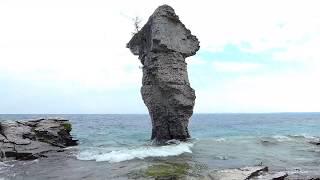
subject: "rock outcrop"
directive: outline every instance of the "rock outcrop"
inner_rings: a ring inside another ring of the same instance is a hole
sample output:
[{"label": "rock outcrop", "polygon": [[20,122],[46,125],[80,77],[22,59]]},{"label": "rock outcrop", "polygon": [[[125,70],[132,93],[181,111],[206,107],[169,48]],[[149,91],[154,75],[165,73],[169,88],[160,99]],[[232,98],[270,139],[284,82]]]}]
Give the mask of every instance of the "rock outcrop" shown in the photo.
[{"label": "rock outcrop", "polygon": [[255,180],[261,179],[264,180],[281,180],[285,179],[288,175],[287,173],[283,172],[279,172],[271,173],[273,172],[268,172],[268,167],[264,166],[254,166],[252,167],[247,167],[236,169],[216,170],[209,173],[207,177],[203,178],[205,179],[222,180],[250,180],[248,179]]},{"label": "rock outcrop", "polygon": [[52,151],[62,151],[65,147],[77,145],[77,140],[74,140],[70,134],[71,129],[71,125],[68,120],[56,119],[37,119],[39,120],[7,122],[5,124],[4,122],[0,123],[0,160],[10,159],[25,160],[36,159],[40,157],[45,157],[45,153]]},{"label": "rock outcrop", "polygon": [[143,67],[143,75],[141,92],[144,102],[148,108],[152,123],[152,134],[151,139],[158,144],[162,144],[168,140],[175,139],[183,141],[190,137],[188,130],[188,122],[193,113],[193,109],[195,102],[195,91],[191,88],[189,83],[185,58],[194,55],[200,48],[198,39],[191,33],[179,19],[179,17],[175,14],[174,9],[167,5],[164,5],[157,8],[143,28],[132,37],[127,46],[134,55],[138,55]]}]

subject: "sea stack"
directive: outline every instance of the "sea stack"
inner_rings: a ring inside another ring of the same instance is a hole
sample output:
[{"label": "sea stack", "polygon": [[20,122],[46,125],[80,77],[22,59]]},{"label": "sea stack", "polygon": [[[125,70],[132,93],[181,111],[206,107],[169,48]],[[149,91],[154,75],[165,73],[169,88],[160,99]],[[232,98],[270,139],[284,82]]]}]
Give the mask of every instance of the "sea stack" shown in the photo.
[{"label": "sea stack", "polygon": [[196,97],[195,92],[191,87],[188,79],[187,66],[184,58],[194,55],[200,48],[198,39],[191,33],[179,19],[173,8],[167,5],[162,5],[155,10],[141,30],[134,35],[127,45],[134,55],[138,55],[143,67],[143,73],[141,93],[143,100],[147,107],[152,121],[152,133],[151,138],[155,144],[164,144],[169,140],[177,140],[184,141],[190,138],[188,127],[189,118],[192,116]]}]

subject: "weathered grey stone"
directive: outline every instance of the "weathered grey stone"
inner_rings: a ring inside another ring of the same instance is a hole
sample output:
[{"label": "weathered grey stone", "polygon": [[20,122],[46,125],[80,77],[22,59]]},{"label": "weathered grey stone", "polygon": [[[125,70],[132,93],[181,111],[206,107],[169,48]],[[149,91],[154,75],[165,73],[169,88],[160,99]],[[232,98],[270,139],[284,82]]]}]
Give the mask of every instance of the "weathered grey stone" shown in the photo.
[{"label": "weathered grey stone", "polygon": [[288,175],[287,173],[283,172],[278,172],[274,173],[268,173],[258,176],[254,178],[251,179],[255,180],[284,180]]},{"label": "weathered grey stone", "polygon": [[247,167],[236,169],[217,170],[213,171],[208,174],[208,176],[210,179],[219,180],[246,180],[254,177],[259,176],[259,173],[266,172],[268,171],[268,168],[264,166],[255,166],[253,167]]},{"label": "weathered grey stone", "polygon": [[268,167],[264,166],[254,166],[252,167],[247,167],[235,169],[214,170],[209,172],[208,175],[203,177],[202,179],[205,180],[256,180],[282,180],[289,176],[286,172],[268,172]]},{"label": "weathered grey stone", "polygon": [[57,151],[64,147],[75,145],[77,145],[77,141],[72,139],[71,134],[70,136],[71,127],[70,123],[66,120],[44,119],[37,120],[27,121],[25,122],[19,121],[7,123],[0,123],[0,160],[7,159],[5,158],[24,160],[34,159],[45,156],[44,153],[51,151]]},{"label": "weathered grey stone", "polygon": [[196,96],[195,91],[191,88],[189,83],[185,58],[194,55],[200,48],[198,39],[184,26],[172,8],[167,5],[158,7],[141,30],[132,37],[127,46],[134,55],[138,55],[143,65],[143,73],[141,93],[145,104],[148,108],[152,123],[152,134],[151,139],[158,144],[162,144],[166,141],[171,139],[184,140],[190,137],[188,130],[188,125],[189,119],[193,113],[193,109]]},{"label": "weathered grey stone", "polygon": [[31,132],[31,127],[27,126],[24,126],[16,122],[12,122],[14,123],[2,124],[1,123],[2,129],[2,134],[5,135],[6,139],[6,141],[10,142],[17,145],[25,145],[30,144],[30,140],[22,138],[23,134],[27,134],[27,133]]}]

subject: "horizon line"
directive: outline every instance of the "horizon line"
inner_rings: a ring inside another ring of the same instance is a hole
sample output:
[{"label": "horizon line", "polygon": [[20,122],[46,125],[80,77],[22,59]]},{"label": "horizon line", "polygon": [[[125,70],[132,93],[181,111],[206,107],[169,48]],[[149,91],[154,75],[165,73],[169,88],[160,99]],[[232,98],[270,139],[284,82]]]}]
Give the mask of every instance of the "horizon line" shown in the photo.
[{"label": "horizon line", "polygon": [[[149,113],[0,113],[0,115],[149,115]],[[299,113],[320,113],[320,112],[309,112],[305,111],[305,112],[300,111],[302,112],[296,111],[298,112],[215,112],[197,113],[193,113],[194,115],[197,114],[282,114]]]}]

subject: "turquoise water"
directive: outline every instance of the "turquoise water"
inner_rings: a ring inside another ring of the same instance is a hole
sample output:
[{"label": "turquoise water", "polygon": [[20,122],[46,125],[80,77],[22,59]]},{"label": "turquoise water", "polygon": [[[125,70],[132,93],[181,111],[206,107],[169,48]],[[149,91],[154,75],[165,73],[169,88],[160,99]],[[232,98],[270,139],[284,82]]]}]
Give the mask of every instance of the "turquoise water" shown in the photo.
[{"label": "turquoise water", "polygon": [[[320,147],[309,143],[311,141],[317,141],[320,136],[320,113],[279,113],[275,114],[196,114],[192,117],[189,128],[192,138],[189,142],[180,144],[161,147],[152,147],[150,142],[151,128],[149,115],[21,115],[0,115],[0,120],[6,120],[29,119],[43,117],[62,117],[70,120],[73,125],[72,135],[79,140],[80,145],[73,149],[70,159],[63,161],[59,160],[54,163],[48,160],[39,160],[26,167],[21,164],[6,163],[7,166],[13,165],[13,167],[2,168],[2,172],[11,173],[11,178],[30,177],[22,174],[21,169],[28,172],[30,176],[42,178],[46,178],[51,175],[59,179],[59,175],[71,173],[69,179],[100,179],[97,177],[124,177],[139,166],[151,164],[156,161],[182,161],[192,164],[197,164],[208,169],[231,168],[261,164],[269,166],[271,170],[280,171],[305,171],[320,172]],[[67,172],[59,168],[62,162],[72,169]],[[43,174],[39,174],[39,168],[43,168]],[[104,168],[104,172],[98,171]],[[85,166],[86,170],[81,169]]]}]

